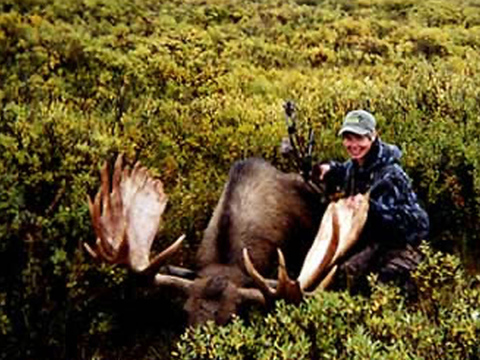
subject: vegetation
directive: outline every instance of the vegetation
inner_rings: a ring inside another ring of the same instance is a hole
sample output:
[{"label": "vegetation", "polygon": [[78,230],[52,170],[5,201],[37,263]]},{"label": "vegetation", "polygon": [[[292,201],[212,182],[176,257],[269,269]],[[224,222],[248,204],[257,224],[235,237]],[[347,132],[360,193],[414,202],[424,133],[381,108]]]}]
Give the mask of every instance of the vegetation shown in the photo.
[{"label": "vegetation", "polygon": [[[292,165],[280,156],[278,146],[286,132],[282,111],[283,100],[294,99],[304,126],[312,125],[316,132],[315,160],[344,157],[336,135],[344,113],[355,108],[366,108],[376,114],[384,141],[397,143],[404,151],[403,164],[432,219],[431,245],[437,249],[460,255],[470,272],[478,271],[480,220],[480,0],[304,0],[247,2],[218,0],[1,0],[0,5],[0,239],[0,334],[2,359],[66,358],[71,359],[144,359],[167,358],[183,329],[180,295],[169,290],[152,290],[120,268],[93,264],[80,245],[94,240],[85,199],[95,193],[99,184],[98,170],[103,161],[111,162],[122,151],[132,164],[138,159],[164,181],[170,200],[156,247],[164,248],[181,233],[187,233],[187,245],[174,262],[192,266],[194,253],[233,161],[250,156],[262,156],[283,170],[292,170]],[[319,356],[345,358],[389,357],[390,350],[400,358],[445,356],[478,359],[478,282],[470,281],[453,258],[427,253],[434,264],[418,272],[455,284],[456,293],[442,283],[427,282],[420,303],[406,305],[393,289],[376,284],[372,300],[353,298],[343,293],[321,294],[297,308],[279,304],[275,314],[251,320],[255,326],[244,327],[240,319],[225,329],[188,330],[174,347],[174,352],[193,359],[201,339],[221,344],[210,357],[274,358]],[[222,340],[226,336],[242,339],[242,349]],[[304,326],[314,326],[315,340]],[[342,308],[351,312],[342,318]]]},{"label": "vegetation", "polygon": [[478,359],[480,355],[480,314],[477,308],[480,304],[479,277],[475,280],[467,280],[457,258],[433,252],[425,244],[423,248],[427,259],[416,271],[415,278],[419,291],[417,301],[407,301],[397,288],[378,283],[375,277],[371,278],[372,293],[371,298],[353,297],[344,292],[322,292],[298,306],[278,304],[275,311],[265,317],[258,314],[247,324],[237,317],[229,326],[219,329],[212,322],[200,328],[189,328],[182,336],[174,353],[175,358],[186,359],[380,359]]}]

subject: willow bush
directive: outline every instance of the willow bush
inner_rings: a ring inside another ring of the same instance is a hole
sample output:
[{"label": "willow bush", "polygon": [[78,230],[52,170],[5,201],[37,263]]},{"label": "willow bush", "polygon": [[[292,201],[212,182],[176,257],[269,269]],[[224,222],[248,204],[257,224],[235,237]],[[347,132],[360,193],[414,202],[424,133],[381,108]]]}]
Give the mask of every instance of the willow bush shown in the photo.
[{"label": "willow bush", "polygon": [[287,305],[283,302],[277,304],[274,312],[263,317],[259,312],[246,321],[238,318],[225,327],[219,328],[211,322],[196,328],[189,328],[183,335],[172,353],[174,358],[183,359],[356,359],[478,359],[480,355],[480,304],[479,277],[472,279],[466,275],[457,257],[434,251],[424,243],[423,250],[427,259],[413,274],[418,290],[418,299],[414,301],[406,299],[396,287],[378,283],[375,275],[370,278],[372,293],[369,299],[359,296],[351,296],[346,293],[320,292],[299,306]]},{"label": "willow bush", "polygon": [[[171,290],[153,290],[121,268],[95,265],[82,249],[82,243],[94,241],[85,198],[95,195],[99,185],[99,168],[104,161],[112,165],[118,153],[124,153],[131,166],[139,160],[164,182],[170,199],[155,250],[163,249],[182,233],[188,234],[184,250],[171,260],[192,268],[194,254],[233,161],[252,156],[261,156],[287,172],[295,168],[278,153],[280,141],[286,134],[281,104],[287,99],[296,101],[302,134],[311,125],[315,131],[315,160],[346,157],[336,135],[346,111],[364,107],[378,117],[382,139],[398,144],[404,152],[403,164],[432,220],[431,244],[438,249],[459,254],[469,269],[478,270],[479,201],[480,197],[479,154],[480,4],[477,0],[445,0],[267,1],[246,3],[238,1],[68,0],[4,0],[0,2],[0,228],[0,332],[3,358],[36,358],[41,352],[51,358],[149,358],[168,357],[169,349],[183,329],[182,296]],[[377,344],[351,323],[358,332],[355,341]],[[286,340],[281,346],[291,346],[291,355],[304,348]],[[333,300],[346,294],[324,294]],[[329,353],[333,348],[325,344],[317,345]],[[301,345],[312,339],[297,339]]]}]

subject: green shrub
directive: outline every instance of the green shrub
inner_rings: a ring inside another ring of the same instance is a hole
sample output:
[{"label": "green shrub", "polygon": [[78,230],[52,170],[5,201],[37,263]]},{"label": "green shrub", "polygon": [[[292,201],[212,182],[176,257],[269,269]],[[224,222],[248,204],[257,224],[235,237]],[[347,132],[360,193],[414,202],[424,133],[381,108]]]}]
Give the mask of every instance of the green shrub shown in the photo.
[{"label": "green shrub", "polygon": [[287,305],[283,302],[277,303],[274,312],[264,316],[255,313],[248,323],[240,319],[234,319],[230,325],[220,328],[211,323],[201,327],[189,328],[181,337],[173,354],[176,359],[222,359],[226,358],[245,359],[332,359],[410,359],[414,358],[429,359],[477,359],[480,354],[480,277],[473,278],[466,275],[457,257],[434,251],[425,244],[421,247],[426,257],[413,276],[418,289],[418,301],[405,300],[399,288],[377,282],[376,276],[371,276],[370,283],[372,290],[370,298],[349,295],[345,292],[321,292],[303,302],[300,306]]}]

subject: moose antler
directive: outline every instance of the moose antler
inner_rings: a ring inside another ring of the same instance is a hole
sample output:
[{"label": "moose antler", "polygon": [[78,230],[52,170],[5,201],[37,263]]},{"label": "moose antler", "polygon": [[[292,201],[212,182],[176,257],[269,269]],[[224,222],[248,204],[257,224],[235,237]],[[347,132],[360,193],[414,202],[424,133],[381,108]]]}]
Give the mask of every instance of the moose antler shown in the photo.
[{"label": "moose antler", "polygon": [[283,253],[278,249],[279,260],[277,285],[275,289],[267,283],[273,280],[266,280],[255,268],[250,259],[246,247],[243,251],[244,262],[246,269],[258,287],[266,297],[275,298],[282,298],[294,302],[298,302],[305,296],[316,290],[325,289],[333,278],[338,263],[347,252],[357,241],[366,222],[369,205],[369,194],[361,198],[360,205],[355,209],[347,205],[347,199],[342,199],[329,205],[324,215],[317,235],[304,261],[300,274],[296,280],[290,279],[287,273]]},{"label": "moose antler", "polygon": [[183,235],[165,250],[150,260],[150,250],[154,239],[157,233],[161,217],[167,204],[167,197],[164,192],[162,182],[151,177],[147,170],[137,162],[132,171],[123,166],[123,156],[119,155],[115,163],[111,186],[107,163],[101,168],[101,187],[93,202],[89,198],[88,202],[94,230],[97,238],[94,249],[84,242],[85,249],[95,258],[114,264],[123,264],[128,266],[136,272],[156,274],[163,261],[179,249],[185,236]]}]

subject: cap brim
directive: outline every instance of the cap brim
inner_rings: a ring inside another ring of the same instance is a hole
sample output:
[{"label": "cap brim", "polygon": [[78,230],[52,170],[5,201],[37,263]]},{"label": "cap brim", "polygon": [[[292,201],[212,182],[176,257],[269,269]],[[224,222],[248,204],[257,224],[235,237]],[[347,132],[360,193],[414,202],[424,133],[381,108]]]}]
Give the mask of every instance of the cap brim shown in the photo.
[{"label": "cap brim", "polygon": [[353,133],[359,135],[366,135],[372,132],[366,129],[354,126],[343,126],[338,133],[339,136],[342,135],[347,132]]}]

